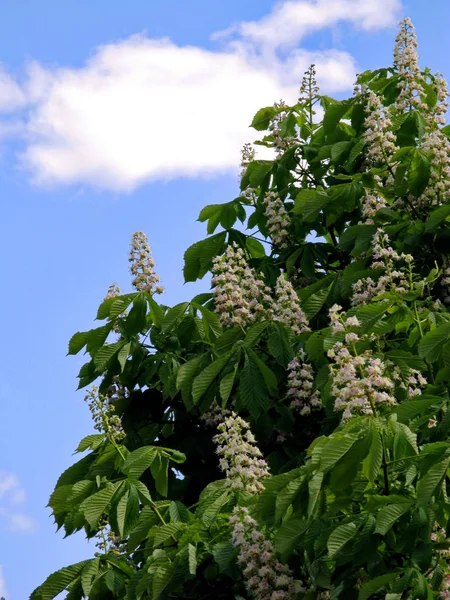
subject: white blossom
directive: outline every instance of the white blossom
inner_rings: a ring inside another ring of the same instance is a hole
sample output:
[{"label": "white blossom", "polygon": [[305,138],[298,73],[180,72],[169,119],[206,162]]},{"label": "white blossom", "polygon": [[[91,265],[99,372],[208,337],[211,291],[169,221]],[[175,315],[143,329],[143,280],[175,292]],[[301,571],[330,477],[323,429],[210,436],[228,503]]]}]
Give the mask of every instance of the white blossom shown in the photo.
[{"label": "white blossom", "polygon": [[159,276],[155,273],[155,263],[151,253],[151,249],[149,245],[147,236],[141,231],[133,233],[129,260],[131,273],[134,277],[132,284],[139,293],[143,291],[152,293],[163,293],[163,288],[158,284],[160,280]]},{"label": "white blossom", "polygon": [[235,243],[228,246],[224,255],[213,258],[212,283],[215,287],[213,293],[216,309],[223,326],[239,326],[244,327],[262,317],[270,314],[272,301],[270,288],[259,278],[254,270],[250,268],[244,256],[243,250]]},{"label": "white blossom", "polygon": [[218,425],[219,433],[212,439],[217,445],[217,453],[220,457],[219,466],[226,475],[226,485],[232,489],[245,491],[252,494],[257,494],[264,489],[262,481],[270,476],[267,464],[262,457],[262,453],[256,445],[256,441],[247,422],[234,412]]},{"label": "white blossom", "polygon": [[275,300],[273,306],[273,320],[282,322],[289,326],[293,331],[297,335],[310,330],[308,320],[301,307],[298,296],[291,282],[286,279],[285,275],[281,273],[276,282],[275,293]]},{"label": "white blossom", "polygon": [[273,191],[269,191],[266,195],[263,201],[265,206],[265,215],[267,218],[267,226],[274,246],[282,249],[287,247],[288,229],[290,225],[290,219],[284,205],[277,192]]},{"label": "white blossom", "polygon": [[305,589],[302,582],[294,579],[291,570],[277,559],[273,545],[259,529],[258,524],[250,515],[248,508],[236,506],[230,519],[232,527],[232,542],[239,550],[237,561],[243,572],[246,588],[256,600],[294,600],[304,593]]},{"label": "white blossom", "polygon": [[301,416],[309,416],[313,410],[317,410],[321,408],[322,404],[319,393],[313,390],[313,386],[314,378],[312,366],[305,361],[306,355],[302,349],[293,360],[288,365],[287,387],[288,385],[287,396],[291,399],[290,408],[299,411]]}]

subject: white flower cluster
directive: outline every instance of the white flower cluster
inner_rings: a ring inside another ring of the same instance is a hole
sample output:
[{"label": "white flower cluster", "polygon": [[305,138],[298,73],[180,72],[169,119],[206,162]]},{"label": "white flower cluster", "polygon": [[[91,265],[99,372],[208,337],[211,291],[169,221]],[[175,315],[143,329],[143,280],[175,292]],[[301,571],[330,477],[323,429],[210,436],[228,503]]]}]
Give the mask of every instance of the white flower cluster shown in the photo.
[{"label": "white flower cluster", "polygon": [[319,92],[319,88],[316,79],[316,75],[315,64],[311,64],[310,66],[303,76],[301,85],[299,93],[299,102],[301,103],[310,102]]},{"label": "white flower cluster", "polygon": [[262,457],[262,453],[256,445],[256,441],[247,422],[233,412],[218,427],[219,432],[212,440],[218,445],[217,452],[220,458],[219,465],[226,475],[226,485],[232,489],[245,491],[252,494],[257,494],[264,489],[262,481],[270,476],[267,464]]},{"label": "white flower cluster", "polygon": [[393,126],[388,110],[383,105],[379,96],[372,91],[369,91],[367,96],[364,138],[367,147],[367,157],[370,164],[374,164],[379,163],[390,164],[392,156],[397,150],[395,134],[392,132]]},{"label": "white flower cluster", "polygon": [[313,370],[311,365],[305,361],[306,354],[302,349],[293,360],[288,365],[287,387],[288,385],[287,396],[291,399],[290,408],[292,409],[299,410],[301,416],[306,416],[310,415],[312,410],[317,410],[321,408],[322,404],[318,391],[312,391],[314,379]]},{"label": "white flower cluster", "polygon": [[433,121],[438,125],[446,125],[446,115],[449,104],[448,99],[449,95],[447,83],[442,74],[436,73],[434,77],[434,87],[436,92],[437,98],[436,106],[434,108]]},{"label": "white flower cluster", "polygon": [[404,272],[395,267],[395,263],[402,261],[406,262],[410,268],[413,258],[410,254],[399,254],[389,245],[390,241],[388,235],[379,227],[373,238],[373,244],[372,269],[377,270],[382,270],[383,273],[376,281],[370,277],[364,278],[359,280],[352,285],[353,291],[351,302],[353,306],[365,304],[369,303],[373,298],[389,291],[404,294],[409,291],[410,285]]},{"label": "white flower cluster", "polygon": [[224,409],[214,400],[209,410],[202,415],[199,419],[204,423],[206,427],[216,427],[223,422],[225,418],[231,414],[231,411]]},{"label": "white flower cluster", "polygon": [[368,224],[374,224],[373,218],[378,212],[378,211],[387,206],[386,201],[380,197],[370,193],[366,190],[364,196],[362,200],[362,215],[364,219],[363,223]]},{"label": "white flower cluster", "polygon": [[447,202],[450,198],[450,140],[438,128],[427,133],[424,137],[422,144],[422,150],[426,152],[431,158],[430,174],[429,182],[425,190],[418,200],[419,205],[426,206],[434,206]]},{"label": "white flower cluster", "polygon": [[254,270],[250,268],[244,256],[243,250],[235,243],[228,246],[224,255],[213,258],[212,283],[215,287],[213,294],[217,311],[223,326],[239,326],[243,327],[264,315],[269,314],[272,301],[269,288],[262,280],[258,278]]},{"label": "white flower cluster", "polygon": [[371,351],[367,350],[358,356],[355,345],[362,338],[352,329],[361,326],[356,317],[343,318],[340,305],[334,305],[329,312],[333,334],[344,332],[344,342],[338,342],[327,353],[332,362],[330,366],[330,373],[333,379],[332,394],[335,399],[335,410],[343,411],[343,420],[348,420],[353,416],[361,414],[372,415],[377,405],[393,405],[397,402],[393,395],[394,383],[387,373],[387,367],[381,359],[373,356]]},{"label": "white flower cluster", "polygon": [[278,561],[272,544],[258,528],[258,524],[250,515],[247,507],[235,507],[229,523],[233,526],[232,539],[234,545],[239,548],[238,562],[243,571],[246,588],[256,600],[293,600],[306,591],[301,581],[294,579],[289,567]]},{"label": "white flower cluster", "polygon": [[138,292],[149,292],[152,294],[156,293],[158,294],[163,293],[163,288],[158,284],[160,279],[155,270],[155,263],[151,253],[151,249],[147,237],[142,231],[133,233],[129,260],[131,273],[134,277],[132,284]]},{"label": "white flower cluster", "polygon": [[293,146],[297,143],[297,138],[294,136],[281,136],[281,130],[280,126],[282,122],[287,116],[287,112],[284,110],[279,110],[287,106],[283,100],[278,101],[280,102],[274,104],[274,108],[278,111],[272,119],[269,125],[268,129],[273,137],[273,141],[274,147],[277,152],[277,157],[281,156],[285,151]]},{"label": "white flower cluster", "polygon": [[418,45],[413,24],[409,18],[406,18],[400,22],[400,30],[396,38],[396,44],[394,50],[394,66],[398,72],[399,78],[398,86],[400,91],[394,106],[396,112],[403,113],[412,109],[427,111],[428,107],[422,99],[424,95],[424,89],[423,84],[425,80],[420,70],[417,49]]},{"label": "white flower cluster", "polygon": [[118,296],[121,294],[121,290],[117,283],[115,282],[114,282],[109,286],[108,291],[104,299],[105,300],[107,300]]},{"label": "white flower cluster", "polygon": [[94,428],[101,433],[105,434],[115,443],[120,443],[125,439],[126,435],[123,429],[120,417],[115,414],[115,403],[124,393],[123,389],[118,382],[113,382],[105,395],[100,394],[98,389],[95,385],[87,393],[84,400],[88,403],[94,424]]},{"label": "white flower cluster", "polygon": [[255,159],[255,150],[252,144],[250,143],[245,143],[241,150],[241,166],[243,169],[243,173],[241,174],[245,173],[246,168],[249,164],[251,162]]},{"label": "white flower cluster", "polygon": [[310,330],[308,320],[301,307],[298,296],[291,282],[285,278],[285,274],[281,273],[276,282],[275,291],[275,300],[273,306],[273,320],[282,322],[289,326],[293,331],[297,335]]},{"label": "white flower cluster", "polygon": [[269,191],[266,195],[263,201],[265,208],[265,215],[267,218],[267,225],[272,241],[273,245],[282,249],[287,247],[288,229],[290,225],[290,219],[285,207],[277,192],[273,191]]}]

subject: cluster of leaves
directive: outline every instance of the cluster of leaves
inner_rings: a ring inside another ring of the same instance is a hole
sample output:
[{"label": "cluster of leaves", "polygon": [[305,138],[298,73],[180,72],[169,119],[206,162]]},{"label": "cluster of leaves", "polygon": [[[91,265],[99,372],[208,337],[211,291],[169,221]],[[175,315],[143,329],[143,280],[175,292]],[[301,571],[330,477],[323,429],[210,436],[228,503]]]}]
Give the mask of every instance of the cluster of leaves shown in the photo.
[{"label": "cluster of leaves", "polygon": [[[438,281],[450,235],[450,203],[426,208],[415,203],[429,184],[431,157],[421,148],[424,116],[414,107],[393,123],[397,144],[395,177],[389,180],[388,166],[367,166],[364,100],[360,95],[341,102],[315,94],[291,107],[262,108],[251,123],[256,130],[268,132],[259,143],[270,148],[277,142],[269,124],[283,110],[277,136],[294,141],[273,160],[252,160],[242,177],[242,191],[252,190],[228,203],[204,207],[198,219],[207,223],[208,237],[185,251],[185,281],[200,279],[212,270],[213,259],[234,243],[243,249],[249,263],[272,288],[283,270],[296,289],[311,330],[296,337],[287,325],[267,318],[250,326],[222,329],[209,292],[170,308],[158,303],[148,291],[105,299],[96,316],[107,323],[90,331],[75,334],[69,344],[69,355],[85,350],[90,358],[79,373],[80,389],[101,377],[101,393],[117,379],[127,392],[116,405],[126,436],[119,445],[107,433],[87,436],[76,450],[88,453],[60,477],[49,503],[57,524],[69,535],[82,529],[93,539],[106,523],[126,547],[120,553],[108,551],[54,573],[31,595],[32,600],[50,600],[66,589],[68,600],[92,599],[246,598],[245,583],[236,562],[237,550],[231,543],[229,517],[235,505],[249,505],[282,559],[308,587],[307,598],[355,599],[384,598],[388,600],[437,598],[448,567],[442,552],[450,547],[448,541],[432,540],[435,523],[446,530],[450,515],[448,496],[449,441],[450,313],[437,301],[442,294]],[[396,387],[397,404],[369,416],[357,416],[343,424],[334,404],[327,352],[338,341],[329,328],[328,309],[337,303],[361,322],[361,333],[376,340],[376,356],[395,366],[407,382],[412,368],[424,374],[430,383],[413,400]],[[273,475],[258,498],[229,490],[221,476],[211,430],[200,419],[215,402],[244,416],[252,428]],[[367,305],[351,309],[352,284],[365,277],[378,277],[371,265],[372,239],[381,226],[398,253],[413,254],[416,277],[406,295],[390,290]],[[286,396],[287,366],[301,348],[316,372],[314,389],[319,390],[324,409],[306,418],[291,410]],[[291,218],[287,248],[271,246],[264,199],[268,191],[276,190]],[[399,94],[398,74],[394,69],[383,69],[362,74],[359,83],[376,92],[388,108]],[[386,204],[369,224],[361,222],[361,199],[367,192],[383,198]],[[424,100],[430,111],[437,102],[430,73],[425,72]],[[319,123],[313,120],[313,108],[320,103],[325,115]]]}]

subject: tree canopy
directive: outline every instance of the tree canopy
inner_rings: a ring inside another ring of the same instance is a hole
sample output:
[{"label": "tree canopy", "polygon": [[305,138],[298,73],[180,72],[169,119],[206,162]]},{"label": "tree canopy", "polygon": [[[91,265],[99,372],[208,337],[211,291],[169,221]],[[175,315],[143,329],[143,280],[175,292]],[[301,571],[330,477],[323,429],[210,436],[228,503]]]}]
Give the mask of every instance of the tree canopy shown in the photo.
[{"label": "tree canopy", "polygon": [[124,294],[113,284],[97,312],[99,327],[75,334],[69,342],[69,355],[85,351],[89,359],[79,372],[79,389],[95,384],[86,394],[96,432],[84,438],[76,450],[84,456],[60,476],[49,502],[56,524],[69,536],[81,530],[98,544],[94,558],[58,570],[30,595],[32,600],[50,600],[66,590],[68,600],[256,599],[425,600],[450,597],[449,539],[446,532],[450,515],[449,491],[450,277],[450,127],[445,125],[448,92],[443,77],[419,66],[414,28],[405,18],[396,39],[393,66],[359,74],[352,97],[340,102],[319,93],[313,65],[304,76],[298,101],[291,107],[281,102],[258,111],[251,124],[263,137],[255,144],[272,150],[273,160],[259,160],[252,145],[243,148],[240,193],[228,203],[205,206],[198,219],[206,224],[208,237],[186,249],[184,275],[186,282],[210,276],[211,290],[170,308],[156,299],[162,291],[147,239],[141,231],[133,235],[130,257],[133,291]]}]

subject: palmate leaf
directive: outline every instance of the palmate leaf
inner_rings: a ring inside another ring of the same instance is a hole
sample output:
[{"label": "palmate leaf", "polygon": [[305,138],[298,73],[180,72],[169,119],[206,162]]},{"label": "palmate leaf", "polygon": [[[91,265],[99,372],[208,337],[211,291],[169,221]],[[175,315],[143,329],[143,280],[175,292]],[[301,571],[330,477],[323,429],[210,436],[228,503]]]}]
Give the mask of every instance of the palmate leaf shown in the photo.
[{"label": "palmate leaf", "polygon": [[275,549],[279,553],[282,560],[285,562],[295,549],[297,544],[304,534],[309,524],[308,521],[297,519],[290,519],[282,523],[276,534],[274,542]]},{"label": "palmate leaf", "polygon": [[149,506],[144,506],[140,515],[137,523],[130,533],[127,542],[127,550],[132,553],[142,541],[147,538],[151,528],[159,522],[156,512]]},{"label": "palmate leaf", "polygon": [[388,584],[395,579],[400,576],[401,572],[392,572],[377,577],[366,583],[362,586],[358,596],[358,600],[368,600],[374,594],[383,588]]},{"label": "palmate leaf", "polygon": [[372,433],[372,437],[369,452],[363,462],[362,471],[371,482],[375,482],[382,464],[383,456],[383,444],[379,433],[376,429]]},{"label": "palmate leaf", "polygon": [[239,393],[243,405],[253,416],[257,417],[267,409],[268,405],[268,391],[257,362],[252,354],[246,349],[245,354],[244,366],[240,374]]},{"label": "palmate leaf", "polygon": [[75,452],[80,453],[85,451],[88,449],[92,450],[96,450],[105,440],[105,434],[93,434],[88,436],[87,436],[81,440]]},{"label": "palmate leaf", "polygon": [[110,503],[114,495],[124,483],[123,480],[115,483],[109,483],[103,489],[89,497],[80,504],[80,511],[83,513],[86,520],[92,528],[94,528]]},{"label": "palmate leaf", "polygon": [[157,571],[153,578],[152,587],[152,600],[156,600],[160,597],[162,593],[169,583],[172,578],[173,574],[174,568],[172,564],[168,563],[168,564],[163,566],[159,566]]},{"label": "palmate leaf", "polygon": [[396,504],[391,504],[381,509],[378,514],[377,517],[375,532],[384,535],[388,532],[395,522],[403,515],[410,510],[411,504],[407,502]]},{"label": "palmate leaf", "polygon": [[357,526],[353,523],[348,523],[340,526],[335,529],[331,534],[328,540],[327,545],[328,552],[331,558],[337,555],[349,541],[353,539],[357,532]]},{"label": "palmate leaf", "polygon": [[123,472],[133,478],[138,479],[151,465],[157,456],[158,448],[153,446],[144,446],[134,451],[129,454],[122,467]]},{"label": "palmate leaf", "polygon": [[100,565],[100,558],[97,557],[86,564],[81,573],[81,583],[84,594],[87,598],[92,587],[93,582],[99,571]]},{"label": "palmate leaf", "polygon": [[450,321],[449,323],[445,323],[426,333],[419,343],[418,348],[419,357],[431,362],[436,362],[440,358],[444,344],[450,338]]},{"label": "palmate leaf", "polygon": [[287,367],[288,363],[294,358],[294,352],[290,340],[290,332],[284,324],[275,321],[272,326],[272,330],[269,337],[268,343],[269,351],[281,366]]},{"label": "palmate leaf", "polygon": [[417,487],[417,502],[419,506],[423,506],[429,503],[436,489],[446,474],[449,464],[449,460],[448,458],[433,465],[419,480]]},{"label": "palmate leaf", "polygon": [[51,600],[66,589],[77,577],[81,572],[91,561],[86,560],[64,568],[54,573],[47,578],[43,584],[33,591],[30,597],[30,600]]},{"label": "palmate leaf", "polygon": [[133,528],[137,521],[139,516],[139,495],[137,489],[134,485],[129,483],[128,485],[128,489],[120,499],[117,505],[117,522],[119,529],[119,534],[121,538],[126,537],[129,531]]},{"label": "palmate leaf", "polygon": [[186,282],[200,279],[209,271],[212,266],[212,259],[216,256],[221,254],[224,247],[226,236],[226,231],[214,235],[206,239],[196,243],[189,247],[184,256],[184,276]]},{"label": "palmate leaf", "polygon": [[319,470],[324,473],[330,470],[352,447],[358,439],[358,434],[351,434],[337,433],[326,439],[324,444],[314,448],[312,452],[312,460],[317,462]]},{"label": "palmate leaf", "polygon": [[210,386],[224,368],[232,356],[232,352],[231,351],[218,358],[211,363],[196,376],[192,386],[192,397],[195,404],[197,404],[207,391]]}]

